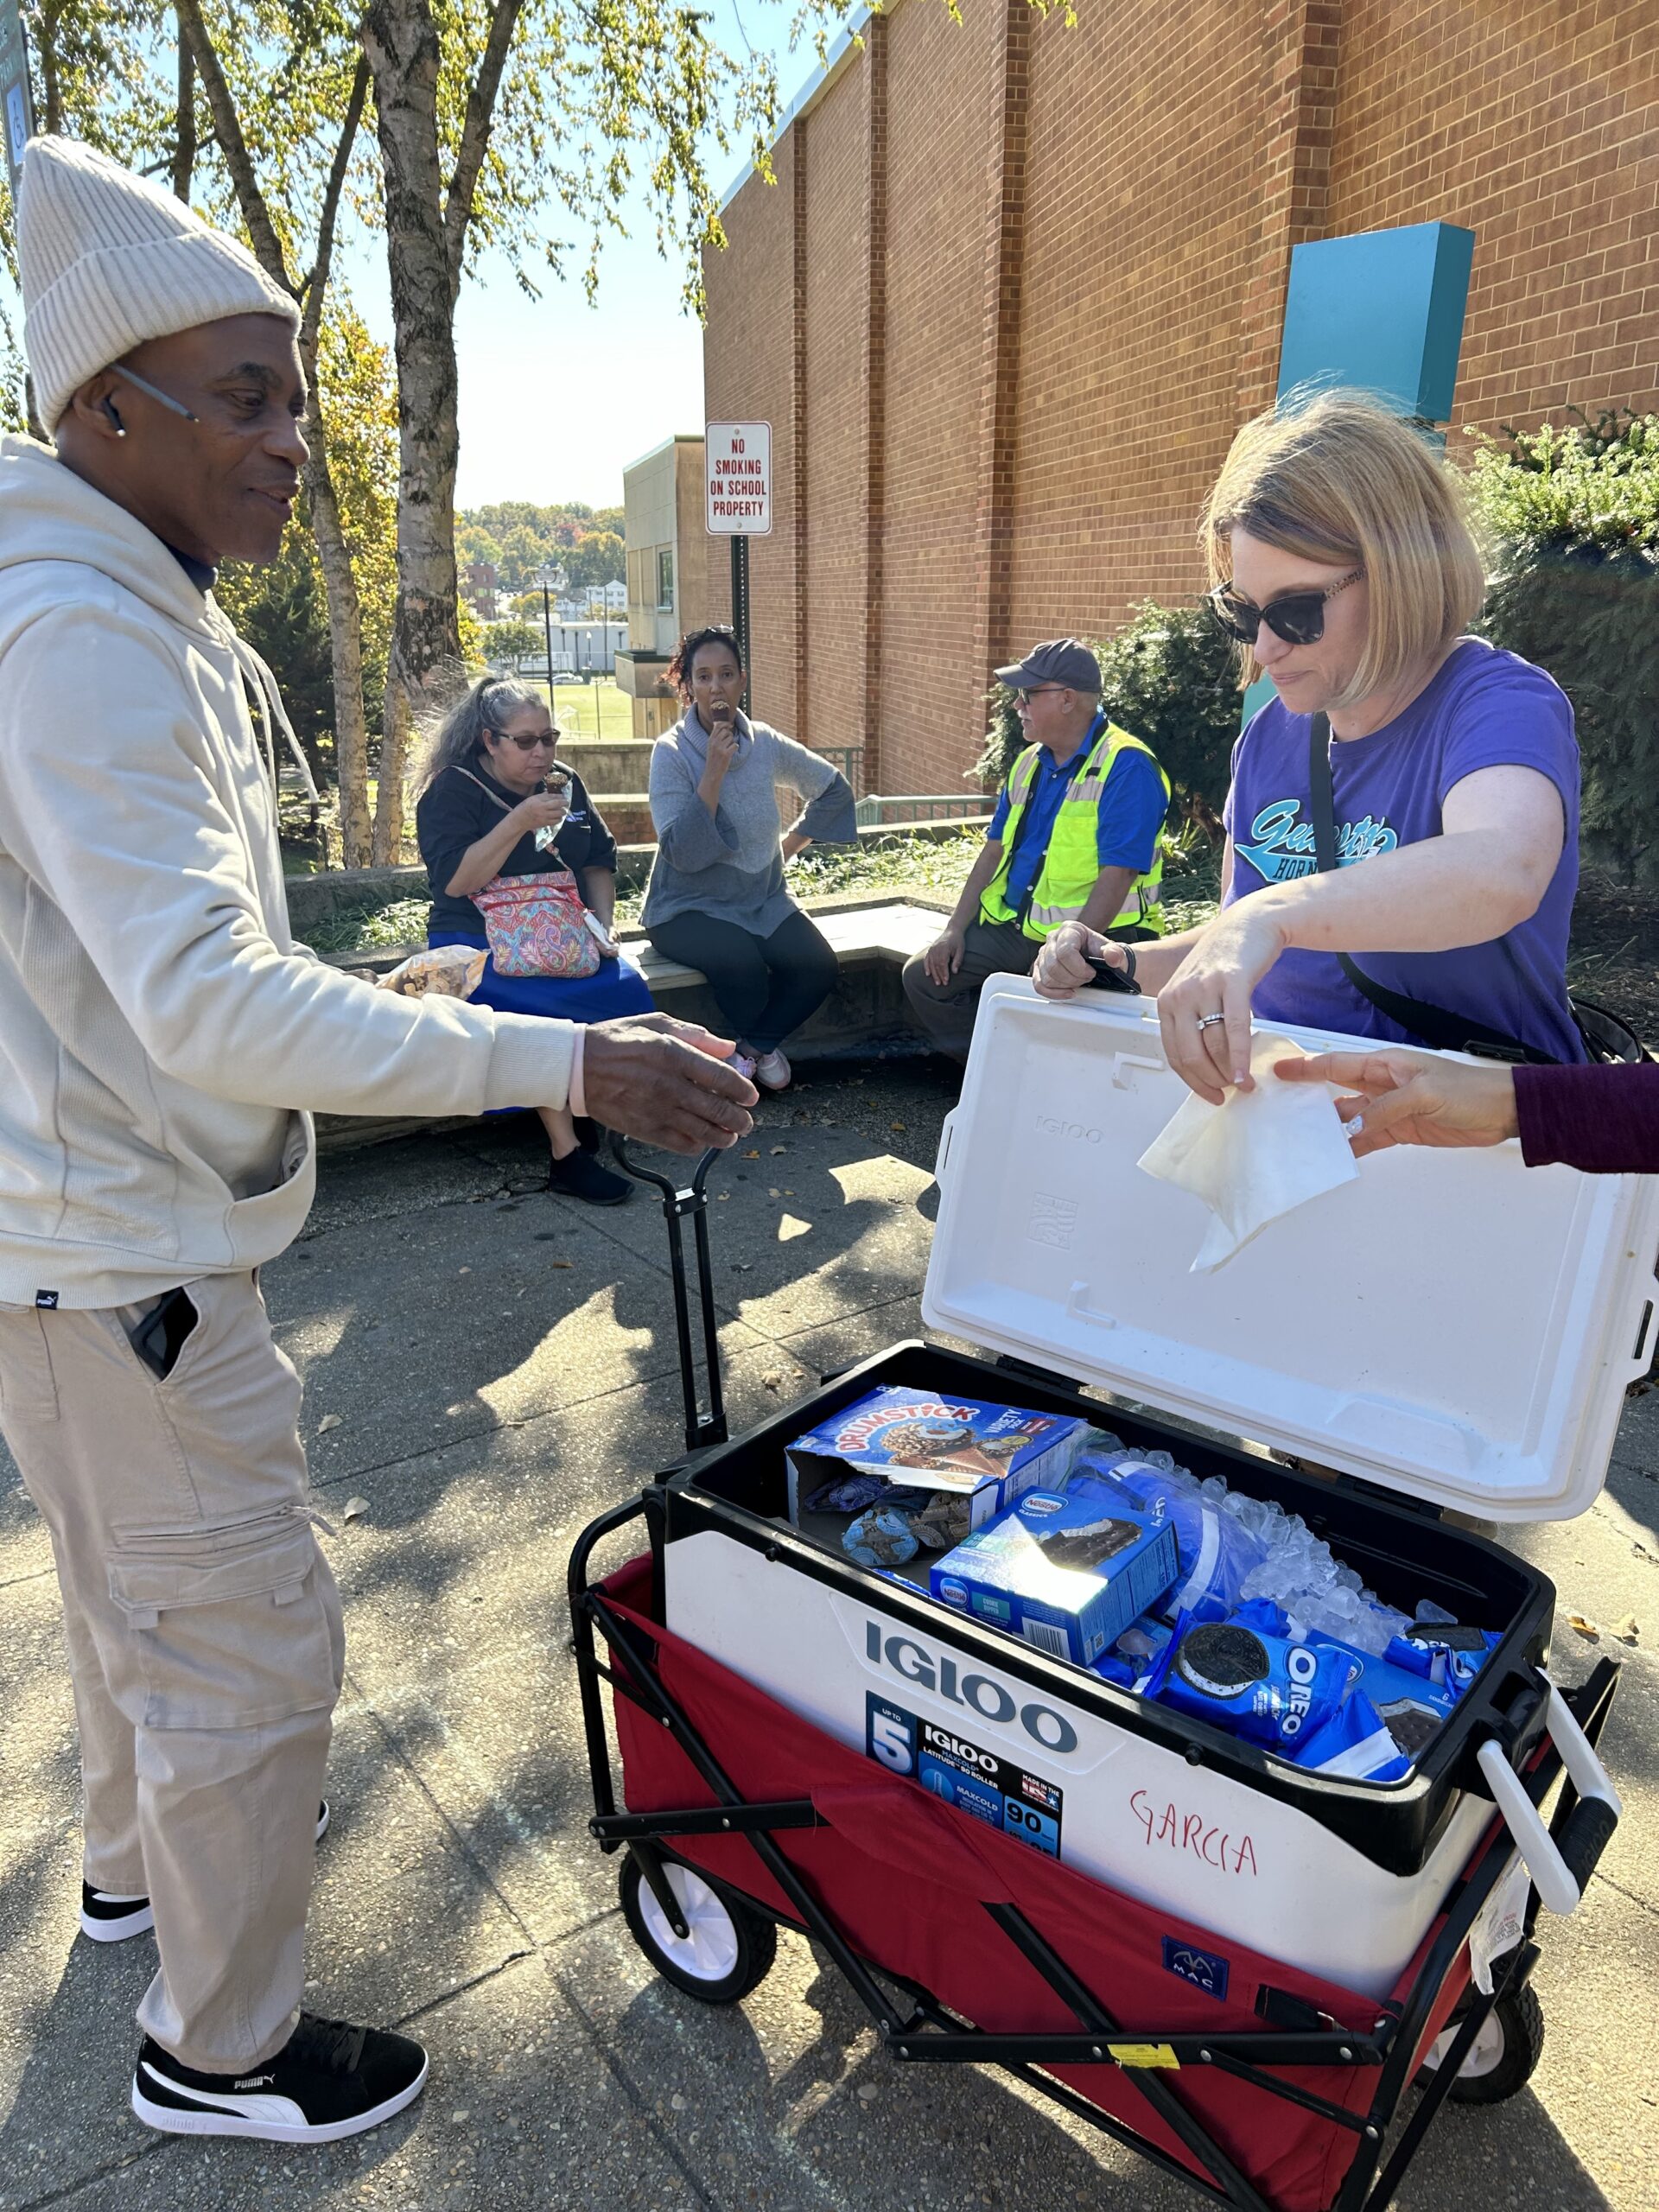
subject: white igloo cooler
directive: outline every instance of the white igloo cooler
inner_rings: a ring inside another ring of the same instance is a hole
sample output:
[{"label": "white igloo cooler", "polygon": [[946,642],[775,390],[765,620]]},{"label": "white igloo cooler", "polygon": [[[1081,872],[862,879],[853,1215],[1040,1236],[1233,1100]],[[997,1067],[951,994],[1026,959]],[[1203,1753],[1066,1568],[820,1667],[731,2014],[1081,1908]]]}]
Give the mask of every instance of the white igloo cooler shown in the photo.
[{"label": "white igloo cooler", "polygon": [[[1515,1143],[1487,1151],[1390,1150],[1363,1161],[1357,1181],[1285,1217],[1211,1274],[1189,1272],[1210,1217],[1198,1200],[1139,1172],[1135,1162],[1187,1095],[1166,1063],[1152,1007],[1101,994],[1057,1005],[1010,977],[983,991],[961,1103],[947,1121],[938,1166],[942,1198],[922,1307],[928,1325],[984,1348],[976,1358],[925,1341],[899,1344],[672,1477],[664,1487],[660,1567],[667,1626],[801,1714],[892,1770],[915,1773],[1033,1844],[1110,1885],[1296,1966],[1381,1997],[1412,1956],[1501,1799],[1548,1904],[1573,1899],[1513,1777],[1547,1725],[1560,1739],[1572,1725],[1544,1676],[1555,1592],[1546,1578],[1499,1546],[1440,1518],[1443,1508],[1499,1522],[1576,1516],[1600,1491],[1626,1386],[1644,1371],[1655,1306],[1659,1182],[1524,1167]],[[1504,1639],[1408,1778],[1384,1785],[1318,1777],[937,1604],[902,1572],[868,1571],[787,1525],[784,1446],[880,1382],[1077,1413],[1298,1513],[1387,1600],[1410,1612],[1423,1598]],[[1312,1051],[1353,1041],[1291,1030]],[[1587,1746],[1573,1762],[1581,1789],[1594,1768]]]}]

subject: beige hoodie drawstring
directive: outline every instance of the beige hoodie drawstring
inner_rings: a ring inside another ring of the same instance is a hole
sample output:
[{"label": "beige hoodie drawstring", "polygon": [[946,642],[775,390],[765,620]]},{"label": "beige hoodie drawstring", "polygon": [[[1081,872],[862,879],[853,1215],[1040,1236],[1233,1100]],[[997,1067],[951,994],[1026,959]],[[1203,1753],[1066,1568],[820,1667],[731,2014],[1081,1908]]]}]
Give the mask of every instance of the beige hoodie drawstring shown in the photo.
[{"label": "beige hoodie drawstring", "polygon": [[279,790],[272,725],[273,717],[285,741],[286,748],[300,772],[311,805],[319,804],[319,794],[310,766],[283,707],[275,677],[260,655],[227,624],[223,633],[257,696],[263,730],[266,762],[275,804]]}]

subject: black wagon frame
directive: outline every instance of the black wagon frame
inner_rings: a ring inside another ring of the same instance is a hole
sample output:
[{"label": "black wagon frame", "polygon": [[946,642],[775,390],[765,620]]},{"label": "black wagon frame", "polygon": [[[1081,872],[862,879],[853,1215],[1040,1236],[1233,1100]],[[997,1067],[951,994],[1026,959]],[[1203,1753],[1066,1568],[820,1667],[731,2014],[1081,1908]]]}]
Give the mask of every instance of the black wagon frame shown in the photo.
[{"label": "black wagon frame", "polygon": [[[1537,1890],[1529,1887],[1521,1942],[1495,1964],[1491,1993],[1470,1986],[1446,2049],[1397,2135],[1389,2139],[1418,2074],[1413,2064],[1434,2007],[1484,1906],[1517,1856],[1498,1842],[1476,1858],[1448,1894],[1445,1921],[1403,2002],[1379,2000],[1369,2035],[1340,2029],[1294,1993],[1263,1990],[1257,2031],[1211,2035],[1117,2026],[1109,1993],[1087,1986],[1015,1904],[982,1904],[982,1910],[1076,2016],[1076,2031],[994,2033],[959,2018],[929,1991],[858,1954],[774,1839],[780,1834],[823,1825],[810,1799],[747,1802],[661,1679],[652,1640],[625,1618],[590,1569],[597,1546],[638,1521],[659,1567],[664,1516],[663,1484],[702,1451],[726,1442],[709,1256],[706,1179],[717,1153],[706,1154],[683,1185],[643,1167],[616,1138],[615,1154],[629,1173],[659,1190],[668,1229],[689,1455],[660,1471],[650,1489],[595,1519],[577,1540],[567,1571],[572,1633],[594,1808],[588,1830],[604,1853],[628,1852],[674,1934],[688,1933],[679,1902],[664,1873],[677,1837],[741,1835],[791,1909],[785,1916],[734,1884],[715,1884],[750,1911],[813,1938],[867,2008],[881,2048],[899,2064],[961,2063],[995,2067],[1235,2212],[1273,2212],[1270,2205],[1165,2079],[1165,2066],[1137,2063],[1142,2046],[1158,2045],[1182,2067],[1217,2067],[1357,2136],[1357,2152],[1330,2212],[1384,2212],[1492,2012],[1526,1986],[1539,1957]],[[715,1802],[638,1815],[619,1809],[601,1685],[669,1731]],[[1605,1804],[1580,1799],[1558,1750],[1547,1741],[1522,1779],[1535,1807],[1561,1783],[1548,1831],[1582,1891],[1615,1826]],[[1209,2176],[1205,2181],[1140,2133],[1042,2070],[1055,2065],[1115,2065]],[[1370,2068],[1376,2083],[1367,2108],[1357,2113],[1266,2070],[1274,2067]],[[1566,1700],[1589,1744],[1599,1743],[1618,1686],[1619,1667],[1605,1656]],[[707,1402],[698,1389],[683,1233],[693,1223]]]}]

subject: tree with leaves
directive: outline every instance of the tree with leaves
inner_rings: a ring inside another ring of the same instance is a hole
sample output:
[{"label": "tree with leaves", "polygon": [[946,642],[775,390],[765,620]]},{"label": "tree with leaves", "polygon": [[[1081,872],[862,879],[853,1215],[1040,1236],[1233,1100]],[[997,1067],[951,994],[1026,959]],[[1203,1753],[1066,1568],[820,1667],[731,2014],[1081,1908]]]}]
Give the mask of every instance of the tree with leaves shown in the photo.
[{"label": "tree with leaves", "polygon": [[[599,250],[643,150],[658,213],[658,243],[683,261],[687,302],[702,306],[701,250],[721,243],[717,197],[702,165],[709,140],[728,152],[734,130],[751,130],[758,160],[766,163],[777,116],[776,74],[768,56],[733,59],[710,41],[705,14],[663,0],[468,0],[440,8],[433,0],[370,0],[360,33],[371,70],[385,191],[385,224],[400,397],[399,596],[388,686],[374,844],[377,861],[396,857],[401,838],[404,760],[415,720],[438,701],[459,649],[454,499],[458,454],[454,317],[467,261],[487,244],[513,254],[527,286],[529,251],[537,245],[556,272],[564,268],[563,247],[539,234],[543,212],[556,203],[589,231],[587,283],[594,289]],[[850,0],[812,0],[811,15],[839,20]]]},{"label": "tree with leaves", "polygon": [[339,104],[340,114],[317,216],[315,245],[307,274],[297,280],[259,178],[242,121],[242,109],[199,0],[177,0],[181,52],[188,54],[203,87],[216,138],[252,249],[266,270],[302,306],[298,346],[311,396],[306,435],[310,451],[304,472],[307,518],[315,540],[328,605],[334,704],[335,762],[339,783],[342,855],[346,868],[365,865],[372,850],[367,793],[368,736],[364,699],[360,601],[329,458],[327,407],[320,387],[319,359],[323,310],[332,272],[340,210],[368,90],[368,64],[359,52],[343,86],[333,85],[318,96],[321,114]]},{"label": "tree with leaves", "polygon": [[[592,296],[601,248],[638,168],[650,181],[661,250],[683,267],[687,304],[702,307],[702,251],[724,243],[704,151],[747,140],[765,172],[778,117],[776,73],[770,54],[729,55],[710,39],[706,14],[668,0],[374,0],[360,17],[326,0],[252,0],[235,14],[219,0],[39,0],[56,11],[51,65],[60,84],[76,39],[95,57],[75,65],[90,106],[60,98],[60,123],[143,168],[158,145],[187,182],[208,137],[232,179],[243,225],[255,250],[309,311],[323,264],[321,217],[345,210],[384,230],[393,312],[399,413],[398,578],[372,852],[378,861],[399,856],[404,763],[416,717],[442,702],[467,642],[458,597],[454,497],[458,448],[454,313],[467,269],[486,247],[504,251],[532,294],[537,262],[563,276],[573,253],[569,241],[544,231],[549,219],[569,220],[588,235],[582,276]],[[373,124],[379,179],[354,191],[340,149],[355,142],[357,122]],[[94,113],[99,79],[119,87],[116,120],[132,144],[116,144]],[[823,31],[849,14],[851,0],[807,0],[800,18]],[[599,518],[576,516],[556,532],[570,550]],[[341,728],[341,779],[358,743],[348,706]],[[328,493],[320,474],[309,507],[325,533]],[[349,569],[336,543],[327,569],[330,593]],[[157,71],[156,59],[181,48],[176,69]]]}]

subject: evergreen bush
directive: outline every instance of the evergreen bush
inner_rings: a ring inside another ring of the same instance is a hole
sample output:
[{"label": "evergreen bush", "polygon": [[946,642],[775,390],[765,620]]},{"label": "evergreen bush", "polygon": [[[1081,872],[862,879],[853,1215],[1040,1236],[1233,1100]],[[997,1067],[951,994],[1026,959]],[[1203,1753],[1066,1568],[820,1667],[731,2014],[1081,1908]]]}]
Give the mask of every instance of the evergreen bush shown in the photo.
[{"label": "evergreen bush", "polygon": [[1583,828],[1586,851],[1630,882],[1659,871],[1659,418],[1609,410],[1592,423],[1581,411],[1568,428],[1507,432],[1506,442],[1482,440],[1474,457],[1469,481],[1492,563],[1492,580],[1481,626],[1488,639],[1541,665],[1560,683],[1573,702],[1583,770]]}]

